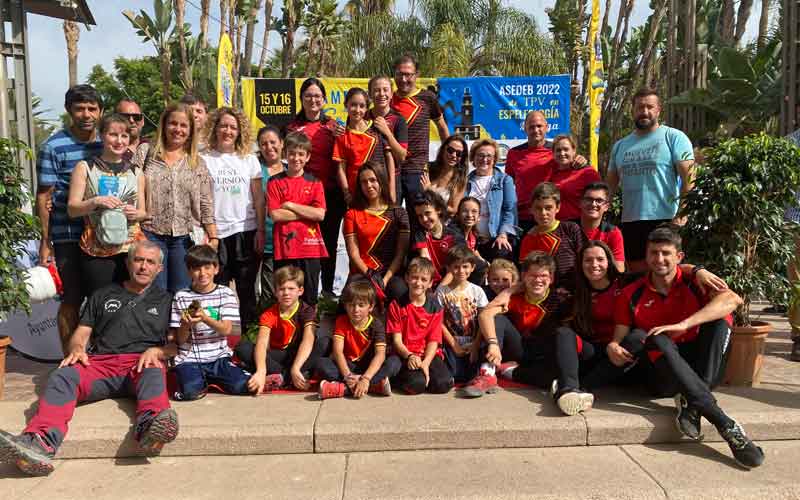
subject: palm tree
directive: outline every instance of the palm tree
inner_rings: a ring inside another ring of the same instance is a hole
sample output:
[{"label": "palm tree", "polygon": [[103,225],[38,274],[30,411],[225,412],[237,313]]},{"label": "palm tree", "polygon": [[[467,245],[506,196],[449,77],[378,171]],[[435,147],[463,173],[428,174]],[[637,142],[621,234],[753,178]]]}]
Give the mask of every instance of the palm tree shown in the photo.
[{"label": "palm tree", "polygon": [[308,37],[308,61],[306,69],[307,74],[314,74],[325,75],[329,52],[339,41],[342,37],[345,25],[345,21],[341,15],[336,12],[337,6],[336,0],[310,0],[307,11],[303,19],[303,24]]},{"label": "palm tree", "polygon": [[68,67],[69,87],[76,86],[78,82],[77,71],[78,45],[80,34],[80,30],[78,25],[76,22],[69,20],[64,20],[63,27],[66,43],[68,62]]},{"label": "palm tree", "polygon": [[186,32],[189,26],[184,24],[185,10],[185,0],[174,0],[174,7],[178,42],[179,46],[179,52],[181,68],[181,78],[188,90],[192,88],[192,76],[187,59],[186,38]]},{"label": "palm tree", "polygon": [[269,35],[271,31],[273,18],[272,16],[273,0],[265,0],[264,10],[265,24],[262,47],[258,68],[258,76],[263,77],[264,68],[267,60],[269,41]]},{"label": "palm tree", "polygon": [[300,26],[305,8],[308,0],[284,0],[284,4],[282,8],[282,18],[277,20],[276,29],[281,35],[283,43],[283,55],[281,72],[281,76],[285,78],[288,77],[294,63],[294,55],[295,35]]},{"label": "palm tree", "polygon": [[348,0],[345,5],[344,10],[351,19],[360,16],[365,16],[379,14],[389,14],[394,6],[394,0]]},{"label": "palm tree", "polygon": [[246,73],[249,77],[252,73],[252,63],[251,65],[254,44],[255,26],[257,19],[258,13],[261,7],[261,0],[254,0],[251,4],[249,12],[246,21],[246,26],[245,43],[243,63],[246,70]]},{"label": "palm tree", "polygon": [[161,69],[162,87],[164,104],[167,105],[170,97],[171,70],[171,42],[175,34],[174,29],[170,31],[172,24],[172,5],[171,0],[153,0],[154,18],[142,9],[137,16],[130,10],[123,11],[123,15],[128,19],[136,30],[138,35],[146,42],[151,42],[155,48],[160,61]]},{"label": "palm tree", "polygon": [[200,34],[199,34],[201,46],[204,50],[208,46],[208,42],[207,38],[208,34],[208,25],[210,6],[210,0],[201,0],[200,30]]}]

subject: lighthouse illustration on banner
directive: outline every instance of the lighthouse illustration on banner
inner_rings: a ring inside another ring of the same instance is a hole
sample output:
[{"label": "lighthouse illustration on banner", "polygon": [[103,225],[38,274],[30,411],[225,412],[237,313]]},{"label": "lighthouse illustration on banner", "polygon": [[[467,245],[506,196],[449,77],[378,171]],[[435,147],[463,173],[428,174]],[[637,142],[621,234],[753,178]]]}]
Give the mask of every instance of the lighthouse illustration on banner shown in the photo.
[{"label": "lighthouse illustration on banner", "polygon": [[470,88],[465,85],[463,93],[461,105],[461,110],[460,114],[461,118],[461,124],[454,127],[455,133],[463,136],[468,141],[473,141],[479,139],[481,135],[481,124],[473,124],[474,115],[473,100]]}]

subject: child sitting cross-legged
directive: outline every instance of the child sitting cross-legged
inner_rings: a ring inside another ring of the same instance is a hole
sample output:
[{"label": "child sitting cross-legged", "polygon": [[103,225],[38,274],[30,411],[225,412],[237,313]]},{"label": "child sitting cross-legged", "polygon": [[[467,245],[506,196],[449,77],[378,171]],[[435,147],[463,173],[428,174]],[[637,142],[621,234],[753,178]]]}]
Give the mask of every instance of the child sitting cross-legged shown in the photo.
[{"label": "child sitting cross-legged", "polygon": [[217,252],[208,245],[197,245],[187,251],[185,260],[192,287],[177,292],[173,300],[170,325],[178,347],[174,369],[180,389],[172,395],[174,399],[186,401],[200,399],[206,395],[209,383],[218,385],[226,392],[232,394],[243,394],[248,392],[247,383],[250,375],[231,362],[232,354],[226,338],[240,322],[238,296],[229,288],[215,283],[214,279],[220,269]]},{"label": "child sitting cross-legged", "polygon": [[368,393],[391,396],[389,377],[395,373],[389,373],[386,358],[386,338],[384,326],[380,319],[372,315],[376,302],[376,290],[366,281],[356,281],[348,284],[342,292],[341,301],[347,313],[338,316],[334,325],[331,357],[323,357],[318,360],[316,371],[321,380],[319,391],[320,399],[336,398],[348,395],[358,399]]},{"label": "child sitting cross-legged", "polygon": [[387,361],[390,373],[397,373],[392,382],[394,386],[399,388],[408,394],[419,394],[426,391],[432,393],[446,393],[453,387],[453,379],[445,362],[441,351],[443,311],[434,299],[428,296],[428,291],[432,286],[435,268],[429,259],[418,257],[411,260],[407,267],[406,276],[408,287],[408,293],[390,304],[387,316],[387,334],[393,338],[394,353]]}]

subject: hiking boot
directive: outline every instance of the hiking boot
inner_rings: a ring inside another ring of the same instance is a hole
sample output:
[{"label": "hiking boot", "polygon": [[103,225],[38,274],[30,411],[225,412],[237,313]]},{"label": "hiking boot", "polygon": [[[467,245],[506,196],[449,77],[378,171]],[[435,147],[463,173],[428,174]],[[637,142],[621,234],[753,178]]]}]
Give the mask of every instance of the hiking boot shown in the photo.
[{"label": "hiking boot", "polygon": [[374,394],[384,396],[390,396],[392,395],[390,382],[388,377],[385,377],[377,383],[371,384],[368,391],[370,394]]},{"label": "hiking boot", "polygon": [[790,360],[795,362],[800,361],[800,338],[794,338],[793,341],[792,347],[789,358]]},{"label": "hiking boot", "polygon": [[688,405],[687,401],[683,395],[679,393],[674,396],[677,414],[675,419],[677,428],[681,434],[693,440],[700,440],[704,437],[701,431],[701,416],[698,410]]},{"label": "hiking boot", "polygon": [[177,415],[174,409],[168,408],[159,413],[148,422],[144,423],[138,439],[140,448],[148,455],[155,455],[159,453],[165,444],[171,442],[177,437],[179,428]]},{"label": "hiking boot", "polygon": [[473,398],[481,397],[486,393],[495,393],[498,389],[496,376],[482,373],[473,378],[463,389],[463,393],[466,397]]},{"label": "hiking boot", "polygon": [[15,436],[0,430],[0,463],[14,463],[19,470],[26,474],[33,476],[48,476],[54,469],[52,459],[55,454],[55,449],[46,443],[41,435],[32,433],[25,433]]},{"label": "hiking boot", "polygon": [[506,380],[513,380],[513,373],[514,369],[518,367],[518,363],[514,361],[507,362],[501,363],[497,369],[497,374],[502,378]]},{"label": "hiking boot", "polygon": [[321,400],[333,398],[340,398],[344,397],[347,388],[345,384],[341,382],[329,381],[324,381],[320,382],[319,391],[319,397]]},{"label": "hiking boot", "polygon": [[551,385],[551,393],[559,409],[567,416],[571,416],[587,411],[592,408],[594,400],[593,394],[578,390],[571,390],[559,391],[558,382],[556,378]]},{"label": "hiking boot", "polygon": [[760,466],[764,460],[764,455],[763,451],[760,447],[756,446],[754,442],[748,438],[740,424],[734,421],[727,429],[718,429],[719,433],[728,444],[736,461],[744,467],[749,468]]},{"label": "hiking boot", "polygon": [[264,388],[262,392],[265,393],[271,392],[280,389],[284,384],[284,379],[283,374],[277,373],[275,374],[270,374],[266,375],[265,380],[265,384]]}]

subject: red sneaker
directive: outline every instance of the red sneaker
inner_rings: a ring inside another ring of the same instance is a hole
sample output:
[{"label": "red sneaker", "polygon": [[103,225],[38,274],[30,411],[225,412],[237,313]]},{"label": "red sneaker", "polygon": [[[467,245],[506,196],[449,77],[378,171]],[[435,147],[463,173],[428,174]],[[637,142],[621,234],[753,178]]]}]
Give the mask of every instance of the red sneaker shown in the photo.
[{"label": "red sneaker", "polygon": [[324,380],[320,382],[319,391],[319,398],[323,400],[331,398],[340,398],[344,396],[346,390],[346,386],[343,382],[325,381]]},{"label": "red sneaker", "polygon": [[480,397],[487,393],[494,393],[498,390],[497,381],[497,377],[493,375],[488,375],[481,373],[471,380],[463,389],[463,393],[466,397],[473,398]]},{"label": "red sneaker", "polygon": [[377,383],[370,385],[368,392],[371,394],[374,394],[384,396],[391,396],[391,386],[388,377],[385,377]]},{"label": "red sneaker", "polygon": [[500,365],[497,369],[497,374],[502,378],[506,380],[512,380],[513,376],[513,371],[518,365],[518,363],[514,361],[505,362],[500,364]]},{"label": "red sneaker", "polygon": [[284,379],[281,373],[271,374],[266,375],[265,380],[265,385],[262,393],[268,393],[281,388],[284,384]]}]

